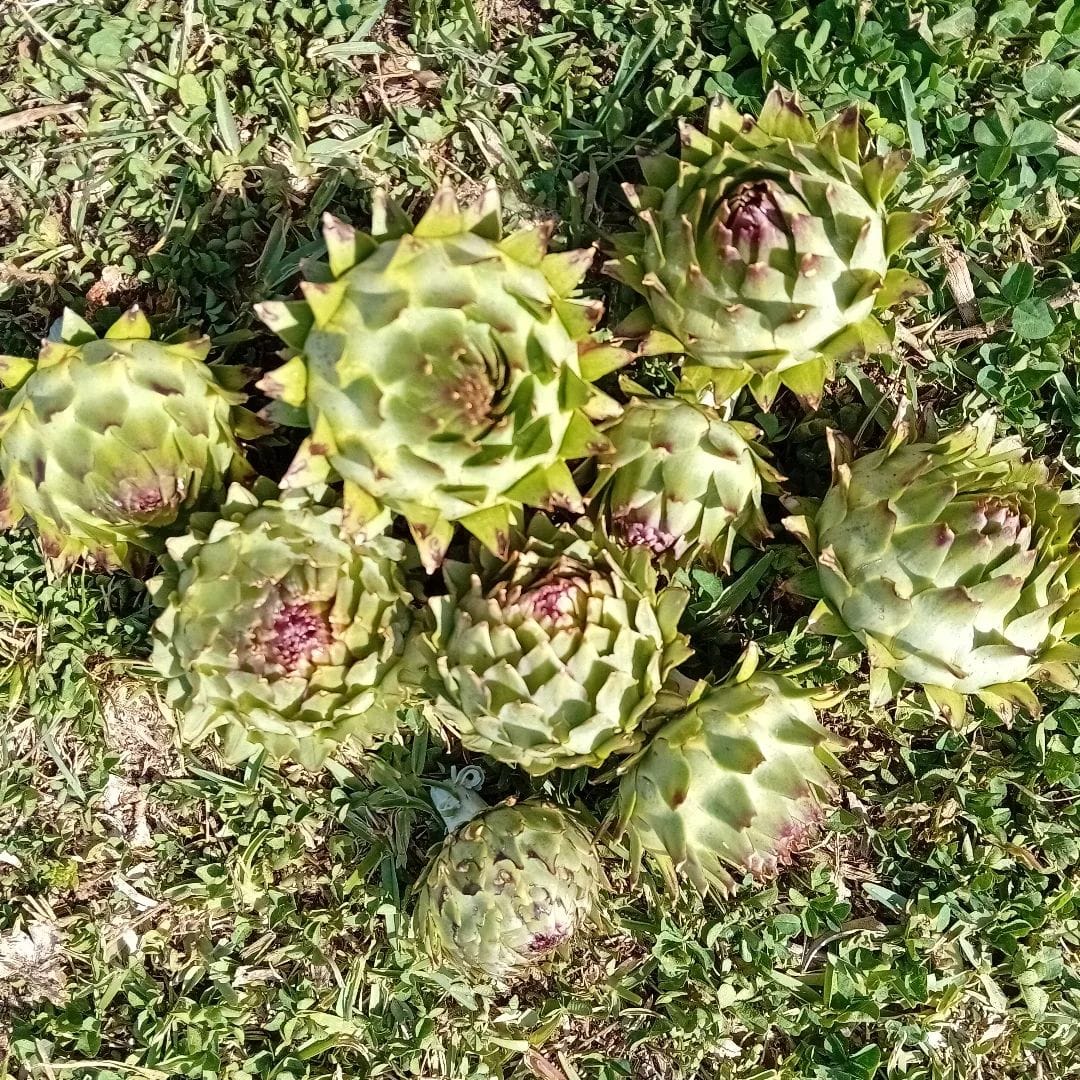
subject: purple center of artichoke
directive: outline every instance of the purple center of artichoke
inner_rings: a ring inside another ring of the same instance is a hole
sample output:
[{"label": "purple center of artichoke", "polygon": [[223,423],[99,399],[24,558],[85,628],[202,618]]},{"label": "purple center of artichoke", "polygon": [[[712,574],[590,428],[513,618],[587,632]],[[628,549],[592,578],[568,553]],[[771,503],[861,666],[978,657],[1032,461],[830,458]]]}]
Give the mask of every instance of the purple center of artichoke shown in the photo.
[{"label": "purple center of artichoke", "polygon": [[529,949],[534,955],[543,956],[555,950],[571,936],[571,932],[569,928],[561,924],[556,924],[551,930],[533,935],[529,942]]},{"label": "purple center of artichoke", "polygon": [[581,579],[575,576],[559,576],[547,580],[524,594],[522,599],[533,615],[538,621],[553,622],[561,621],[574,614],[584,583]]},{"label": "purple center of artichoke", "polygon": [[616,531],[624,544],[631,547],[644,547],[655,555],[659,555],[669,550],[675,545],[676,539],[674,534],[667,532],[652,524],[634,520],[628,516],[615,517],[613,522]]},{"label": "purple center of artichoke", "polygon": [[790,819],[778,829],[771,852],[762,853],[755,852],[748,861],[748,870],[757,877],[762,878],[774,875],[780,867],[785,866],[808,848],[818,834],[823,816],[822,808],[812,797],[801,798],[793,809]]},{"label": "purple center of artichoke", "polygon": [[474,369],[467,371],[451,384],[447,384],[443,390],[443,401],[448,413],[452,415],[456,422],[453,427],[469,430],[486,425],[491,415],[495,394],[495,389],[484,371]]},{"label": "purple center of artichoke", "polygon": [[415,394],[413,406],[419,415],[427,421],[433,436],[447,435],[467,439],[475,439],[487,431],[499,414],[500,388],[494,374],[501,369],[488,357],[467,342],[446,342],[445,349],[449,352],[437,361],[425,355],[409,392]]},{"label": "purple center of artichoke", "polygon": [[288,601],[280,605],[267,625],[260,627],[253,646],[254,653],[268,665],[279,668],[287,674],[294,673],[311,662],[316,654],[332,641],[332,632],[326,612],[305,601]]},{"label": "purple center of artichoke", "polygon": [[117,497],[116,504],[125,514],[134,517],[139,517],[155,515],[164,509],[171,509],[177,506],[181,497],[181,487],[178,483],[173,495],[168,498],[158,485],[151,487],[127,487]]},{"label": "purple center of artichoke", "polygon": [[771,184],[767,181],[757,181],[738,186],[727,198],[722,206],[717,220],[729,235],[729,245],[756,259],[756,251],[777,233],[784,231],[785,221],[783,213],[776,201]]},{"label": "purple center of artichoke", "polygon": [[992,499],[986,499],[979,502],[976,507],[976,522],[980,532],[986,536],[1014,540],[1025,527],[1027,523],[1023,514],[1016,508],[1007,503]]}]

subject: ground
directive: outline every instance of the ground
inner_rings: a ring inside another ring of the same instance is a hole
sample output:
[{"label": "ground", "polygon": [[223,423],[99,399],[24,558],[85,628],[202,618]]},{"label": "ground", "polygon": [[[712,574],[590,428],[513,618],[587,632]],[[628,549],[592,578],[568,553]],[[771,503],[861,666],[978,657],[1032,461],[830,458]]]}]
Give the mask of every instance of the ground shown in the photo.
[{"label": "ground", "polygon": [[[648,870],[635,885],[613,852],[606,920],[570,957],[508,992],[471,987],[431,968],[408,934],[409,888],[441,831],[423,786],[462,758],[416,724],[416,737],[312,776],[294,768],[227,768],[208,745],[182,755],[146,664],[150,604],[139,582],[84,574],[48,581],[29,535],[0,539],[0,691],[7,700],[0,750],[0,1073],[48,1078],[539,1078],[545,1080],[720,1078],[1057,1078],[1080,1075],[1080,697],[1042,691],[1042,716],[1002,720],[980,707],[950,727],[917,703],[868,711],[859,658],[821,663],[807,678],[852,690],[832,719],[849,741],[841,785],[820,840],[775,882],[725,901],[668,898]],[[322,211],[366,224],[376,183],[418,209],[445,176],[469,193],[495,175],[513,220],[552,219],[556,245],[605,244],[630,218],[619,184],[639,178],[636,155],[674,146],[677,120],[698,118],[718,94],[753,112],[773,82],[798,90],[818,117],[858,100],[879,143],[913,151],[899,201],[934,221],[904,258],[932,291],[902,310],[890,358],[844,372],[818,415],[782,398],[770,417],[746,403],[796,490],[820,495],[829,476],[824,431],[832,425],[873,446],[902,393],[948,422],[996,410],[1001,432],[1019,434],[1065,478],[1080,468],[1076,380],[1080,65],[1080,3],[684,0],[96,0],[7,0],[0,24],[0,352],[28,355],[66,304],[100,324],[137,301],[164,332],[199,324],[214,336],[218,357],[266,370],[278,347],[252,316],[254,302],[294,292],[300,259],[318,253]],[[780,664],[827,658],[829,643],[804,634],[808,606],[782,587],[803,556],[784,534],[763,556],[741,548],[730,580],[699,573],[688,625],[699,651],[695,675],[721,676],[751,636]],[[530,785],[602,819],[614,789],[578,771]],[[586,284],[620,317],[631,301],[597,271]],[[492,791],[526,793],[524,777],[490,769]],[[261,465],[288,457],[287,439],[263,448]],[[650,362],[635,377],[662,385],[667,369]]]}]

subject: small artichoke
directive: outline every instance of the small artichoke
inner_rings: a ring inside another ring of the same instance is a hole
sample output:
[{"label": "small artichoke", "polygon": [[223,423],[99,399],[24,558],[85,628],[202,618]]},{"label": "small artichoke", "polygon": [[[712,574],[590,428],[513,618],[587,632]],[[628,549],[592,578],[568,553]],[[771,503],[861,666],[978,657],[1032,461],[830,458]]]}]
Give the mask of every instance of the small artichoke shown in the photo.
[{"label": "small artichoke", "polygon": [[752,671],[752,667],[720,686],[698,686],[684,709],[660,727],[644,751],[627,766],[618,793],[619,832],[628,834],[632,862],[639,865],[643,851],[653,858],[671,892],[678,891],[681,878],[687,879],[701,894],[729,895],[746,873],[762,879],[772,875],[810,843],[822,818],[821,799],[831,790],[830,769],[837,764],[832,751],[841,745],[817,722],[816,709],[836,700],[835,695],[800,688],[786,676]]},{"label": "small artichoke", "polygon": [[100,569],[137,568],[150,552],[159,553],[164,537],[181,529],[191,510],[218,502],[230,478],[241,479],[250,473],[236,436],[254,437],[264,429],[253,415],[240,408],[244,399],[235,370],[206,365],[209,339],[153,342],[149,323],[136,307],[115,322],[102,340],[71,310],[57,323],[36,362],[12,357],[0,358],[0,380],[12,390],[0,418],[0,527],[12,527],[25,517],[34,523],[50,565],[61,570],[82,559]]},{"label": "small artichoke", "polygon": [[506,804],[490,808],[446,838],[420,880],[415,919],[416,933],[434,960],[449,963],[469,977],[483,976],[500,981],[522,973],[563,949],[590,918],[602,883],[602,873],[592,840],[569,813],[553,805],[530,801],[515,805]]},{"label": "small artichoke", "polygon": [[153,597],[163,610],[154,626],[153,664],[168,681],[166,699],[180,715],[182,741],[194,745],[217,731],[226,759],[237,763],[265,749],[271,760],[293,760],[313,771],[343,742],[367,747],[394,734],[405,697],[408,638],[413,620],[412,599],[400,575],[405,546],[384,536],[359,546],[342,533],[340,508],[321,506],[294,494],[275,500],[272,485],[261,485],[257,495],[234,484],[219,515],[194,515],[191,534],[169,540],[163,574],[149,583]]},{"label": "small artichoke", "polygon": [[576,298],[576,288],[592,262],[592,250],[547,254],[550,227],[543,225],[502,236],[499,192],[490,186],[480,205],[462,210],[452,189],[444,187],[415,226],[392,204],[378,197],[370,237],[328,217],[325,232],[330,264],[325,280],[305,282],[303,304],[262,304],[259,315],[293,350],[291,359],[259,384],[276,401],[273,418],[313,429],[283,483],[289,489],[325,482],[331,471],[343,478],[347,528],[361,538],[381,530],[388,511],[405,517],[429,571],[441,564],[457,522],[497,553],[504,553],[524,505],[581,510],[581,499],[566,462],[590,456],[607,445],[592,422],[617,415],[618,406],[591,382],[630,359],[625,350],[598,344],[590,335],[603,310],[598,302]]},{"label": "small artichoke", "polygon": [[786,518],[785,525],[802,539],[817,561],[815,580],[807,590],[823,597],[812,616],[812,626],[821,632],[855,637],[870,653],[872,702],[884,705],[906,684],[922,685],[932,703],[951,717],[963,716],[966,695],[976,694],[998,710],[1020,705],[1037,711],[1037,701],[1025,681],[1037,677],[1068,686],[1077,685],[1071,665],[1080,658],[1080,648],[1071,643],[1080,630],[1080,554],[1075,537],[1080,519],[1080,493],[1052,486],[1044,463],[1027,460],[1019,439],[994,440],[995,420],[989,413],[979,422],[934,441],[916,442],[912,425],[899,421],[885,447],[854,460],[851,446],[833,437],[834,481],[816,514]]},{"label": "small artichoke", "polygon": [[753,441],[760,433],[751,424],[723,421],[714,409],[676,398],[634,397],[620,419],[605,431],[612,447],[598,458],[598,477],[591,494],[603,508],[611,535],[627,546],[646,548],[667,571],[699,559],[727,570],[736,534],[757,545],[771,535],[761,504],[763,488],[772,490],[781,477],[764,461],[764,450]]},{"label": "small artichoke", "polygon": [[906,164],[907,154],[869,155],[869,136],[855,105],[818,130],[793,98],[774,88],[755,122],[724,100],[709,111],[704,132],[683,126],[681,160],[665,155],[643,160],[646,187],[625,189],[639,219],[640,230],[615,238],[616,256],[607,270],[646,298],[648,307],[627,325],[655,331],[642,348],[651,353],[685,353],[683,380],[690,390],[720,403],[746,385],[766,410],[782,384],[813,406],[838,359],[884,349],[888,341],[873,312],[924,290],[907,272],[890,268],[890,261],[925,222],[918,214],[884,211],[885,200]]},{"label": "small artichoke", "polygon": [[445,575],[450,594],[430,600],[434,625],[426,640],[429,651],[428,684],[436,719],[454,732],[466,747],[539,776],[554,769],[598,764],[613,753],[634,750],[640,741],[639,722],[656,700],[671,670],[691,654],[677,626],[688,596],[681,588],[660,589],[648,550],[624,550],[587,524],[557,526],[542,515],[535,515],[523,543],[503,562],[482,556],[478,566],[448,564]]}]

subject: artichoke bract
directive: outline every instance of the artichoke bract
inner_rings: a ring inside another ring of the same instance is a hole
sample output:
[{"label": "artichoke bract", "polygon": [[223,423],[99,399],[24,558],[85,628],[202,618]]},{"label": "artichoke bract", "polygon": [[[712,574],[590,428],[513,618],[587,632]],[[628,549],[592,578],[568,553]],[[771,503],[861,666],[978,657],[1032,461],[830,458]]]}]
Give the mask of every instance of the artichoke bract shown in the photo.
[{"label": "artichoke bract", "polygon": [[648,549],[667,570],[699,559],[727,570],[737,534],[756,545],[772,535],[761,506],[763,490],[773,490],[781,477],[764,459],[764,450],[753,441],[760,433],[751,424],[723,421],[714,409],[675,398],[634,397],[619,420],[605,430],[612,448],[599,457],[597,479],[591,494],[605,515],[611,534],[625,545]]},{"label": "artichoke bract", "polygon": [[219,515],[194,515],[191,534],[169,540],[163,574],[149,583],[153,597],[163,609],[154,626],[153,664],[168,681],[166,699],[179,713],[182,741],[193,746],[216,732],[227,760],[237,763],[265,749],[270,760],[292,760],[316,770],[343,742],[366,748],[392,735],[398,727],[398,710],[407,700],[408,637],[413,620],[412,597],[400,576],[405,546],[389,537],[377,537],[360,546],[342,532],[340,507],[322,506],[295,494],[274,498],[272,485],[261,485],[258,494],[233,485]]},{"label": "artichoke bract", "polygon": [[920,214],[885,211],[885,200],[908,161],[901,151],[873,157],[858,106],[851,106],[818,130],[793,98],[774,88],[755,122],[724,100],[709,110],[704,131],[683,125],[681,160],[665,155],[644,159],[645,187],[625,189],[638,217],[639,230],[615,238],[616,258],[607,264],[608,271],[644,296],[649,307],[627,321],[627,333],[655,328],[642,347],[645,353],[684,353],[683,379],[689,389],[719,404],[746,385],[766,410],[780,387],[788,386],[804,401],[815,406],[838,360],[885,349],[888,338],[873,312],[925,290],[915,279],[889,262],[924,223]]},{"label": "artichoke bract", "polygon": [[446,838],[420,880],[415,919],[418,937],[435,960],[450,964],[469,977],[483,976],[500,981],[524,973],[564,949],[592,914],[602,882],[602,873],[592,840],[568,812],[551,805],[531,801],[514,805],[506,804],[487,809]]},{"label": "artichoke bract", "polygon": [[148,320],[134,307],[113,324],[103,339],[70,310],[55,325],[36,362],[12,357],[0,358],[0,381],[13,390],[0,417],[0,527],[11,527],[28,517],[37,529],[45,554],[53,568],[62,569],[82,559],[101,569],[135,568],[152,552],[160,552],[164,536],[181,529],[189,511],[218,501],[229,481],[250,474],[236,436],[254,437],[266,428],[241,406],[246,396],[238,390],[242,380],[234,369],[207,366],[209,340],[153,341]]},{"label": "artichoke bract", "polygon": [[585,522],[558,527],[543,515],[534,516],[526,538],[504,563],[481,557],[477,565],[448,564],[445,573],[450,594],[430,599],[434,625],[426,640],[430,656],[427,678],[435,717],[469,748],[539,776],[555,769],[598,764],[613,753],[634,750],[640,741],[640,719],[656,700],[670,672],[691,653],[677,627],[688,596],[680,587],[661,588],[647,549],[623,550]]},{"label": "artichoke bract", "polygon": [[452,189],[444,187],[415,226],[391,202],[377,196],[370,237],[330,218],[325,225],[330,275],[304,284],[304,303],[261,305],[260,316],[296,353],[259,385],[276,401],[274,419],[311,427],[312,432],[282,484],[293,489],[324,481],[332,472],[343,479],[348,528],[362,538],[382,528],[387,510],[406,518],[429,571],[440,565],[458,522],[494,552],[503,554],[524,505],[581,511],[581,499],[566,462],[595,454],[607,444],[592,422],[616,415],[619,406],[591,383],[628,360],[629,354],[590,337],[603,309],[599,302],[576,298],[576,289],[592,262],[592,250],[547,253],[550,226],[540,225],[503,237],[498,191],[491,186],[480,205],[462,210]]},{"label": "artichoke bract", "polygon": [[833,751],[841,746],[817,720],[816,710],[838,699],[825,691],[802,689],[786,676],[751,669],[718,686],[698,686],[686,707],[658,729],[645,750],[628,765],[618,793],[619,833],[627,834],[635,867],[646,852],[654,861],[671,891],[676,892],[685,878],[702,894],[730,895],[745,874],[767,879],[811,843],[822,818],[822,801],[832,789],[830,770],[837,766]]},{"label": "artichoke bract", "polygon": [[1053,487],[1043,462],[1026,460],[1022,443],[1014,438],[994,442],[995,419],[989,414],[980,421],[934,441],[918,442],[912,426],[899,420],[884,448],[855,459],[849,444],[833,436],[834,481],[816,514],[786,518],[785,525],[802,539],[816,559],[816,594],[823,597],[811,617],[811,627],[825,633],[853,636],[870,654],[872,702],[888,703],[905,684],[921,685],[934,705],[953,718],[964,714],[966,696],[976,694],[998,710],[1018,705],[1037,711],[1037,701],[1025,681],[1037,677],[1067,686],[1077,685],[1071,665],[1080,659],[1080,650],[1072,641],[1080,630],[1080,551],[1075,543],[1080,514],[1080,493]]}]

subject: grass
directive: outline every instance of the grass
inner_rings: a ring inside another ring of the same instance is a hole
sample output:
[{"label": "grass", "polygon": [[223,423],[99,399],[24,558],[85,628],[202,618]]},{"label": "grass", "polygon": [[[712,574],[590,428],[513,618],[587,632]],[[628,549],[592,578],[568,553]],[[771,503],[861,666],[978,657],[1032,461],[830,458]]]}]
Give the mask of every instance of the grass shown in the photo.
[{"label": "grass", "polygon": [[[459,760],[425,734],[314,778],[289,769],[226,770],[208,748],[180,757],[141,666],[150,614],[138,584],[85,575],[47,582],[30,538],[0,540],[0,660],[7,718],[0,746],[0,1061],[14,1077],[320,1080],[345,1076],[570,1080],[709,1078],[1047,1078],[1080,1075],[1080,697],[1046,695],[1043,717],[1005,724],[983,711],[951,729],[911,705],[867,713],[854,660],[818,669],[854,688],[836,721],[852,741],[844,787],[821,845],[775,885],[722,905],[667,901],[649,876],[632,888],[612,858],[611,925],[568,963],[505,994],[454,982],[417,954],[402,916],[426,849],[441,836],[423,785]],[[818,111],[860,99],[881,142],[911,147],[915,159],[900,200],[937,218],[909,259],[933,290],[907,312],[893,359],[842,378],[820,415],[755,417],[797,490],[819,494],[827,476],[823,431],[829,423],[872,442],[889,398],[906,389],[950,420],[996,409],[1003,431],[1019,433],[1068,473],[1080,468],[1080,402],[1076,388],[1080,159],[1080,3],[700,0],[415,0],[410,4],[368,0],[8,0],[0,27],[0,351],[26,353],[68,303],[100,324],[135,300],[166,330],[198,322],[232,360],[266,368],[277,346],[252,318],[253,302],[294,290],[299,257],[318,252],[317,221],[325,208],[363,223],[377,181],[419,205],[444,174],[467,186],[495,174],[515,218],[553,217],[562,244],[601,241],[627,222],[619,184],[637,178],[636,153],[671,145],[678,117],[694,118],[717,93],[753,111],[773,80],[799,89]],[[721,674],[750,635],[784,661],[822,657],[826,646],[803,635],[800,609],[775,588],[798,565],[796,546],[782,540],[763,557],[742,550],[734,582],[700,577],[691,620],[702,674]],[[612,791],[576,773],[534,785],[603,816]],[[598,276],[589,285],[620,314],[630,302]],[[522,777],[491,770],[492,790],[527,790]]]}]

